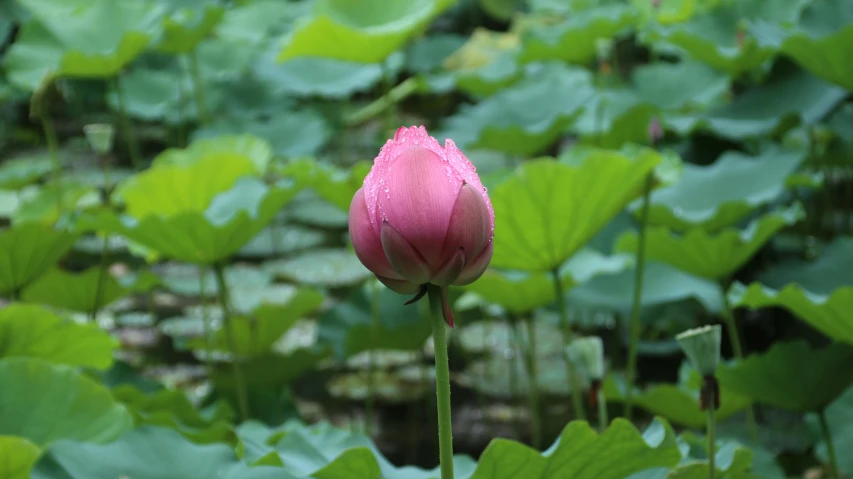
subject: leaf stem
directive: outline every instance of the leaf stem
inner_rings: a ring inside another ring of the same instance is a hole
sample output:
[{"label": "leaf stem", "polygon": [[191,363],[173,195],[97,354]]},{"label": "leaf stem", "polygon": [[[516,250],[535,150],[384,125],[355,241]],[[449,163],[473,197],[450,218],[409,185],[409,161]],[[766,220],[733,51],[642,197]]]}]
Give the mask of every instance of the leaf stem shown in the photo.
[{"label": "leaf stem", "polygon": [[417,90],[418,86],[418,80],[414,77],[410,77],[394,87],[388,90],[386,94],[350,115],[343,119],[344,126],[350,127],[359,125],[378,115],[395,104],[405,99]]},{"label": "leaf stem", "polygon": [[646,258],[646,236],[649,210],[650,206],[650,195],[654,180],[654,173],[649,173],[646,178],[640,216],[640,227],[637,250],[635,260],[635,280],[632,303],[632,308],[629,328],[629,347],[626,372],[627,386],[625,398],[625,418],[631,421],[633,413],[633,394],[636,382],[638,347],[641,332],[640,315],[642,304],[642,297],[644,273]]},{"label": "leaf stem", "polygon": [[526,326],[528,339],[527,358],[527,369],[529,396],[531,445],[538,450],[541,445],[541,420],[538,381],[537,345],[535,325],[529,316],[523,320]]},{"label": "leaf stem", "polygon": [[707,420],[706,433],[708,445],[709,479],[715,479],[716,475],[715,455],[716,453],[715,430],[715,405],[712,397],[708,408],[707,409]]},{"label": "leaf stem", "polygon": [[141,155],[139,150],[139,146],[134,133],[127,113],[126,104],[126,98],[121,83],[121,79],[120,74],[112,78],[113,86],[116,94],[119,110],[118,112],[123,132],[131,158],[133,168],[137,170],[141,169]]},{"label": "leaf stem", "polygon": [[599,432],[602,433],[608,428],[609,422],[606,399],[604,392],[603,387],[599,387],[596,393],[597,397],[596,398],[598,412]]},{"label": "leaf stem", "polygon": [[[581,420],[586,420],[586,412],[583,406],[581,395],[581,387],[579,375],[573,363],[564,348],[561,348],[564,361],[566,365],[567,373],[570,389],[570,393],[574,417]],[[564,288],[559,271],[559,266],[551,271],[560,318],[562,339],[564,345],[570,344],[573,336],[569,322]]]},{"label": "leaf stem", "polygon": [[225,332],[228,349],[232,356],[232,367],[241,419],[248,419],[250,416],[247,391],[243,374],[239,362],[236,345],[234,338],[232,321],[229,300],[230,296],[227,284],[224,275],[224,267],[222,263],[216,263],[213,267],[217,283],[219,297],[223,315],[223,324]]},{"label": "leaf stem", "polygon": [[202,333],[204,338],[205,350],[205,364],[209,378],[213,379],[214,371],[211,354],[212,346],[212,326],[210,323],[210,318],[207,301],[207,287],[206,274],[209,270],[205,267],[199,264],[198,268],[199,280],[201,317],[202,321]]},{"label": "leaf stem", "polygon": [[438,418],[439,452],[440,460],[441,479],[454,479],[454,474],[451,412],[449,366],[448,352],[444,318],[442,312],[442,294],[440,286],[427,285],[431,314],[435,355],[436,385],[436,391]]},{"label": "leaf stem", "polygon": [[373,417],[376,389],[376,380],[375,376],[376,364],[375,350],[377,346],[380,308],[380,283],[374,280],[372,285],[371,304],[370,327],[370,348],[368,352],[368,375],[367,380],[368,394],[365,406],[365,417],[364,434],[372,438]]},{"label": "leaf stem", "polygon": [[[721,285],[723,293],[723,305],[722,318],[727,330],[732,350],[736,358],[741,361],[744,357],[744,354],[737,325],[729,302],[727,293],[729,288],[726,287],[727,281],[723,281]],[[751,402],[746,409],[746,415],[749,432],[751,439],[757,442],[758,438],[757,424],[753,405]]]},{"label": "leaf stem", "polygon": [[830,470],[830,477],[834,479],[840,479],[837,457],[832,435],[826,418],[825,409],[821,409],[818,414],[823,436],[826,443]]},{"label": "leaf stem", "polygon": [[[106,232],[104,236],[101,253],[98,279],[94,305],[91,312],[91,321],[95,321],[100,308],[103,295],[104,283],[107,274],[108,266],[108,249],[110,233]],[[103,205],[110,208],[110,190],[109,186],[110,182],[108,155],[101,155],[102,159],[101,163],[102,167],[104,186],[104,190],[102,198]]]},{"label": "leaf stem", "polygon": [[64,211],[64,202],[63,193],[60,180],[62,167],[59,157],[58,141],[55,129],[52,121],[48,115],[39,109],[39,116],[45,136],[52,165],[52,177],[57,197],[57,206],[60,216]]},{"label": "leaf stem", "polygon": [[210,119],[207,107],[204,84],[200,72],[197,50],[195,48],[187,54],[190,74],[193,86],[193,92],[199,118],[201,124],[207,124]]}]

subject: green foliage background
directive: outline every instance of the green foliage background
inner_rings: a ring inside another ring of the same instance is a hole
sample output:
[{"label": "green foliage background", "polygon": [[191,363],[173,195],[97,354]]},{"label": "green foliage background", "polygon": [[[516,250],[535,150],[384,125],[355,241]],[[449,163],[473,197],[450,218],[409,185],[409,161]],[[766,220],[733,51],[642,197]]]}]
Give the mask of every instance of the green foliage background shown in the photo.
[{"label": "green foliage background", "polygon": [[[853,477],[853,368],[853,62],[853,3],[846,0],[9,0],[0,2],[0,454],[0,478],[438,479],[430,327],[424,312],[377,284],[352,252],[346,230],[348,206],[380,147],[400,125],[424,125],[440,142],[451,137],[475,164],[496,208],[495,254],[490,269],[473,285],[451,291],[459,325],[451,334],[457,478],[706,478],[709,466],[698,399],[701,378],[683,359],[674,336],[687,328],[720,322],[741,335],[745,358],[724,340],[716,465],[719,478],[783,478],[833,470]],[[612,421],[599,430],[570,414],[565,334],[603,337],[607,359],[603,389]],[[625,380],[631,343],[639,354],[639,382]],[[629,396],[640,410],[633,422],[619,416]],[[108,124],[114,136],[98,138],[92,124]],[[759,429],[751,435],[745,417],[754,408]],[[632,312],[637,312],[639,342],[631,341]],[[561,302],[568,304],[568,324],[557,315]]]}]

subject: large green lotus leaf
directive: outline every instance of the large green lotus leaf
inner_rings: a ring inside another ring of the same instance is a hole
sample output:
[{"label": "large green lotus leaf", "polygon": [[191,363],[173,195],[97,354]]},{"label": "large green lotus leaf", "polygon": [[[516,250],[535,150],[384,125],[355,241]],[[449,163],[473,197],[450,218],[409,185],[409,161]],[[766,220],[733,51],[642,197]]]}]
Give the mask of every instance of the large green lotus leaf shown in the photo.
[{"label": "large green lotus leaf", "polygon": [[852,285],[849,271],[853,270],[853,237],[847,236],[840,236],[823,246],[817,259],[810,261],[796,257],[772,265],[761,273],[758,278],[761,283],[771,288],[780,289],[792,283],[816,295],[830,295],[838,288]]},{"label": "large green lotus leaf", "polygon": [[482,455],[471,479],[512,479],[520,477],[535,479],[553,479],[562,478],[585,479],[589,478],[612,479],[624,478],[644,470],[659,467],[674,467],[681,457],[674,434],[668,425],[657,420],[651,426],[645,435],[639,433],[631,423],[622,418],[616,418],[604,432],[599,435],[584,421],[573,421],[567,425],[555,444],[543,454],[525,445],[505,439],[493,439]]},{"label": "large green lotus leaf", "polygon": [[164,16],[162,26],[163,30],[162,37],[155,47],[158,51],[169,54],[184,54],[190,52],[216,28],[222,18],[225,11],[222,7],[215,5],[206,5],[203,9],[179,8]]},{"label": "large green lotus leaf", "polygon": [[159,5],[144,0],[129,2],[117,2],[110,0],[19,0],[34,16],[23,25],[18,37],[4,57],[4,63],[10,82],[22,88],[35,91],[46,74],[63,77],[107,78],[114,77],[143,51],[158,32],[162,10]]},{"label": "large green lotus leaf", "polygon": [[31,469],[38,459],[41,452],[39,448],[27,440],[16,436],[0,436],[0,477],[7,479],[29,479]]},{"label": "large green lotus leaf", "polygon": [[640,66],[633,70],[632,77],[634,88],[638,97],[647,102],[652,104],[661,109],[675,111],[682,110],[703,109],[718,102],[724,98],[730,87],[730,80],[728,76],[700,62],[685,61],[676,64],[661,62]]},{"label": "large green lotus leaf", "polygon": [[[845,392],[826,408],[825,413],[835,451],[850,451],[853,446],[853,388],[848,388]],[[849,475],[853,474],[853,456],[842,453],[837,456],[839,470]],[[829,464],[829,458],[825,437],[816,447],[816,456],[825,464]],[[814,417],[812,422],[817,422],[818,418]]]},{"label": "large green lotus leaf", "polygon": [[237,257],[262,259],[283,254],[289,254],[320,246],[325,240],[325,234],[321,231],[292,224],[273,224],[260,232],[237,252]]},{"label": "large green lotus leaf", "polygon": [[[373,479],[377,477],[392,479],[438,479],[440,475],[439,469],[425,470],[411,466],[397,467],[387,460],[371,440],[363,435],[349,430],[336,428],[325,422],[309,425],[294,421],[289,421],[274,429],[255,421],[247,421],[238,426],[237,431],[243,447],[243,460],[252,464],[257,464],[274,455],[277,462],[283,464],[284,468],[278,470],[294,474],[294,477],[310,477],[330,479]],[[469,478],[477,464],[468,456],[459,455],[453,457],[455,472],[460,479]],[[352,475],[340,466],[359,464],[363,466],[352,471],[366,472],[370,475]],[[353,464],[353,459],[362,459]],[[347,455],[347,451],[354,451]]]},{"label": "large green lotus leaf", "polygon": [[[297,291],[292,295],[287,303],[281,305],[263,304],[259,307],[249,316],[239,316],[232,318],[233,351],[242,356],[253,356],[267,353],[283,334],[287,332],[295,323],[306,315],[317,310],[325,298],[323,294],[318,291],[310,289],[302,289]],[[191,340],[189,344],[192,348],[204,350],[209,349],[217,351],[232,351],[225,329],[219,329],[213,333],[208,342],[202,338]]]},{"label": "large green lotus leaf", "polygon": [[309,13],[311,6],[311,2],[292,2],[284,9],[278,0],[259,0],[232,5],[226,12],[224,17],[216,29],[216,36],[231,44],[243,43],[253,46],[259,46],[271,37],[288,30],[293,22]]},{"label": "large green lotus leaf", "polygon": [[0,389],[0,435],[13,435],[25,438],[37,445],[44,446],[61,439],[69,439],[100,443],[109,441],[117,437],[131,425],[131,417],[123,406],[115,402],[107,389],[88,377],[65,365],[55,365],[45,360],[32,358],[7,358],[0,361],[0,383],[11,386]]},{"label": "large green lotus leaf", "polygon": [[112,390],[113,397],[128,407],[133,415],[137,425],[150,425],[171,428],[179,432],[186,438],[198,444],[207,444],[219,442],[230,442],[234,440],[235,434],[230,421],[233,412],[221,402],[212,417],[203,414],[193,406],[184,392],[172,389],[162,389],[153,394],[146,394],[135,387],[130,385],[122,385]]},{"label": "large green lotus leaf", "polygon": [[[815,125],[834,109],[847,95],[847,91],[843,88],[826,82],[804,71],[798,69],[792,72],[775,76],[766,84],[749,90],[734,99],[731,103],[716,107],[703,112],[692,114],[668,113],[663,116],[663,123],[670,129],[684,137],[697,130],[709,131],[719,136],[734,140],[751,139],[768,135],[782,128],[790,120],[798,120],[807,125]],[[780,98],[786,98],[784,102],[777,101]]]},{"label": "large green lotus leaf", "polygon": [[[447,121],[442,132],[436,136],[440,138],[452,138],[460,148],[479,148],[490,149],[527,156],[542,152],[561,135],[566,128],[593,97],[595,93],[590,72],[584,69],[565,66],[557,63],[549,63],[531,68],[524,80],[489,97],[475,105],[465,107]],[[554,96],[554,91],[566,92],[566,95]]]},{"label": "large green lotus leaf", "polygon": [[[702,380],[701,375],[684,362],[679,372],[679,382],[675,384],[655,384],[642,391],[636,391],[632,397],[635,404],[647,410],[652,414],[664,417],[670,421],[691,428],[700,429],[707,423],[707,412],[700,409],[699,400]],[[715,418],[719,421],[724,421],[742,411],[751,403],[749,398],[728,389],[721,389],[721,407],[715,413]],[[622,376],[608,375],[603,384],[605,395],[608,401],[624,401],[627,387]]]},{"label": "large green lotus leaf", "polygon": [[[252,135],[244,134],[240,135],[230,135],[193,141],[186,149],[170,148],[164,151],[154,158],[153,163],[154,167],[169,165],[188,167],[198,162],[204,162],[206,169],[215,168],[211,165],[221,162],[235,162],[235,170],[243,171],[241,160],[231,160],[230,157],[240,157],[250,160],[255,167],[257,174],[262,175],[266,172],[273,155],[271,145],[263,139]],[[217,159],[211,161],[210,156]],[[226,155],[229,159],[223,159]]]},{"label": "large green lotus leaf", "polygon": [[768,307],[782,307],[792,312],[798,317],[834,340],[853,345],[853,317],[849,314],[853,307],[853,287],[841,287],[829,294],[818,294],[810,292],[795,284],[791,284],[778,291],[764,286],[756,281],[747,287],[739,283],[734,284],[728,294],[732,307],[746,307],[752,309]]},{"label": "large green lotus leaf", "polygon": [[207,210],[216,196],[233,187],[241,177],[253,174],[256,170],[254,162],[243,153],[231,152],[202,154],[196,161],[193,154],[188,161],[178,152],[173,151],[168,153],[162,165],[150,168],[128,179],[119,186],[113,196],[124,202],[128,216],[140,219],[156,216],[168,217],[183,213],[199,213]]},{"label": "large green lotus leaf", "polygon": [[853,42],[853,9],[849,2],[816,1],[811,3],[804,11],[798,24],[786,28],[770,22],[758,22],[752,26],[751,31],[761,43],[778,49],[809,71],[819,77],[842,86],[848,90],[853,90],[853,69],[850,65],[848,51]]},{"label": "large green lotus leaf", "polygon": [[[247,177],[241,179],[229,190],[217,195],[205,210],[176,212],[169,216],[153,214],[137,219],[127,216],[118,217],[108,214],[88,219],[88,226],[120,234],[168,257],[187,262],[202,264],[211,264],[229,257],[240,249],[270,222],[281,209],[297,193],[297,188],[284,181],[270,187],[255,178]],[[175,208],[174,204],[162,204],[163,209]]]},{"label": "large green lotus leaf", "polygon": [[[696,276],[716,280],[721,280],[729,277],[751,258],[754,254],[778,232],[784,228],[793,225],[805,216],[802,208],[798,203],[790,208],[777,212],[767,214],[753,221],[744,229],[727,228],[710,234],[699,227],[679,235],[664,227],[648,227],[645,253],[647,258],[667,263]],[[637,232],[628,232],[619,239],[615,247],[616,251],[633,253],[638,250],[639,238]]]},{"label": "large green lotus leaf", "polygon": [[295,57],[315,56],[367,63],[380,62],[402,46],[415,34],[426,26],[434,17],[453,4],[454,0],[427,0],[420,2],[409,2],[405,0],[367,0],[356,4],[345,0],[320,0],[314,4],[312,13],[295,25],[294,29],[284,41],[277,58],[280,62]]},{"label": "large green lotus leaf", "polygon": [[311,158],[304,158],[294,160],[281,167],[279,172],[283,175],[293,177],[300,185],[311,188],[322,198],[344,211],[349,211],[350,203],[356,191],[362,187],[364,179],[371,167],[371,163],[366,161],[357,163],[348,169],[342,169],[322,163]]},{"label": "large green lotus leaf", "polygon": [[570,131],[578,133],[584,141],[600,147],[611,148],[619,148],[626,144],[639,143],[646,143],[648,138],[648,129],[652,119],[658,116],[657,108],[641,99],[633,90],[625,88],[617,88],[606,90],[597,90],[577,119],[570,127]]},{"label": "large green lotus leaf", "polygon": [[320,113],[310,109],[290,110],[284,108],[271,111],[253,110],[244,117],[237,119],[225,118],[217,119],[207,126],[195,130],[192,136],[193,140],[220,136],[247,133],[262,138],[270,143],[276,155],[288,158],[294,158],[317,154],[329,139],[331,133],[326,121]]},{"label": "large green lotus leaf", "polygon": [[77,235],[67,230],[58,229],[45,225],[31,223],[18,225],[0,232],[0,294],[17,293],[21,289],[53,266],[73,246]]},{"label": "large green lotus leaf", "polygon": [[52,171],[53,163],[48,155],[39,155],[35,156],[26,156],[4,160],[0,166],[0,189],[5,189],[18,190],[35,182]]},{"label": "large green lotus leaf", "polygon": [[553,59],[576,64],[585,65],[596,57],[598,40],[611,38],[624,29],[634,25],[637,12],[630,5],[606,5],[600,7],[573,13],[564,21],[556,24],[533,27],[523,36],[523,46],[518,59],[524,62]]},{"label": "large green lotus leaf", "polygon": [[71,210],[81,211],[102,204],[100,194],[95,188],[72,179],[62,178],[58,183],[54,182],[26,191],[32,195],[21,195],[21,200],[17,209],[12,216],[12,223],[17,224],[31,222],[36,222],[44,224],[55,224],[63,214]]},{"label": "large green lotus leaf", "polygon": [[354,253],[346,249],[331,249],[326,248],[308,251],[293,257],[265,262],[263,267],[277,278],[304,284],[332,287],[340,287],[359,283],[371,276],[371,272],[366,269]]},{"label": "large green lotus leaf", "polygon": [[[465,287],[467,291],[472,291],[484,299],[514,313],[525,313],[555,302],[555,293],[553,280],[549,274],[542,272],[501,271],[489,268],[478,280]],[[581,249],[560,268],[560,272],[564,287],[568,288],[586,281],[600,274],[612,274],[623,270],[632,258],[625,256],[608,257],[592,249]]]},{"label": "large green lotus leaf", "polygon": [[95,266],[79,274],[58,269],[52,269],[38,278],[23,290],[21,298],[26,302],[38,303],[74,311],[88,313],[98,310],[125,296],[129,292],[107,271],[102,271],[101,267]]},{"label": "large green lotus leaf", "polygon": [[[696,228],[711,232],[736,223],[745,217],[756,207],[776,200],[785,190],[785,182],[797,169],[805,157],[805,152],[770,148],[755,158],[736,152],[726,152],[710,166],[685,164],[679,181],[652,192],[648,220],[650,224],[661,225],[680,231]],[[635,215],[639,213],[640,203],[636,202],[629,207]]]},{"label": "large green lotus leaf", "polygon": [[[176,69],[157,69],[138,67],[122,74],[121,85],[124,96],[126,113],[131,117],[147,121],[157,121],[172,125],[177,125],[198,119],[197,104],[192,100],[192,84],[190,78]],[[215,108],[221,101],[218,89],[208,89],[205,99],[208,107]],[[113,111],[120,111],[118,97],[114,91],[109,91],[106,96],[108,104]]]},{"label": "large green lotus leaf", "polygon": [[496,214],[502,220],[497,222],[494,240],[494,255],[491,263],[494,267],[530,271],[549,271],[561,265],[575,253],[641,192],[647,176],[661,161],[660,155],[652,151],[642,151],[634,158],[614,151],[590,149],[582,160],[571,165],[547,159],[524,162],[511,177],[493,189],[491,198]]},{"label": "large green lotus leaf", "polygon": [[[219,477],[236,479],[273,476],[231,475],[228,471],[239,467],[237,458],[231,446],[222,443],[203,445],[192,443],[173,430],[154,426],[143,426],[125,433],[115,441],[107,444],[92,444],[68,440],[55,443],[38,462],[32,472],[32,479],[64,478],[71,479],[99,479],[161,477],[196,479]],[[282,474],[282,479],[293,479]]]},{"label": "large green lotus leaf", "polygon": [[[723,292],[718,283],[691,275],[664,263],[651,261],[646,264],[643,274],[643,286],[641,304],[645,307],[658,306],[677,301],[692,299],[698,302],[709,313],[721,312],[724,304]],[[635,279],[635,270],[631,268],[613,275],[600,275],[571,289],[567,294],[567,300],[573,305],[625,312],[631,311]]]},{"label": "large green lotus leaf", "polygon": [[0,345],[0,358],[17,357],[28,357],[44,359],[53,363],[74,366],[83,366],[103,370],[109,369],[113,362],[113,352],[119,344],[96,324],[79,324],[55,314],[40,306],[15,303],[0,310],[0,337],[4,338]]},{"label": "large green lotus leaf", "polygon": [[835,343],[821,349],[813,349],[804,339],[795,341],[776,343],[765,353],[751,355],[740,362],[721,367],[717,372],[717,376],[722,386],[749,397],[757,402],[798,412],[816,412],[827,406],[839,396],[853,381],[853,368],[848,367],[853,359],[853,346]]},{"label": "large green lotus leaf", "polygon": [[370,349],[416,350],[422,346],[431,333],[430,320],[420,313],[416,305],[404,305],[404,298],[382,286],[379,292],[378,317],[374,328],[371,321],[373,297],[361,288],[357,288],[345,301],[340,302],[323,314],[319,321],[318,333],[318,341],[330,346],[338,358],[342,359]]},{"label": "large green lotus leaf", "polygon": [[753,38],[744,35],[739,45],[738,30],[742,21],[760,19],[778,21],[795,21],[807,0],[788,1],[784,0],[765,1],[761,0],[747,0],[738,2],[720,2],[716,8],[696,15],[685,23],[655,28],[649,33],[652,40],[663,39],[685,50],[694,58],[735,77],[764,66],[775,53],[776,49],[760,43]]},{"label": "large green lotus leaf", "polygon": [[492,31],[478,26],[471,34],[465,43],[441,62],[443,67],[452,74],[458,89],[481,98],[491,95],[503,89],[516,82],[521,76],[521,70],[516,59],[520,43],[520,36],[515,32]]},{"label": "large green lotus leaf", "polygon": [[[703,3],[696,0],[662,0],[657,3],[650,2],[643,0],[631,0],[630,4],[639,11],[644,20],[641,24],[645,24],[652,19],[663,25],[678,24],[685,22],[691,18],[696,12],[707,8]],[[709,2],[709,6],[714,4]]]},{"label": "large green lotus leaf", "polygon": [[289,94],[307,97],[316,96],[335,99],[343,99],[367,90],[376,85],[383,77],[383,69],[381,64],[373,63],[363,63],[319,57],[306,57],[294,58],[282,63],[275,63],[275,51],[269,51],[261,56],[254,66],[254,73],[260,79]]}]

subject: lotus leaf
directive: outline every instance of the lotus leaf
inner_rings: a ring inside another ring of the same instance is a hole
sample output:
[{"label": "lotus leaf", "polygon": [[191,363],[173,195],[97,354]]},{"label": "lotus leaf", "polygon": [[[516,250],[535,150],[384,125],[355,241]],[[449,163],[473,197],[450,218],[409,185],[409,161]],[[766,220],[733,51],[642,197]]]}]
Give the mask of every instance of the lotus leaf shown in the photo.
[{"label": "lotus leaf", "polygon": [[[752,222],[743,230],[728,228],[712,233],[708,233],[700,228],[692,229],[681,235],[674,234],[666,227],[651,227],[647,232],[646,255],[649,259],[668,263],[686,272],[701,277],[716,280],[722,280],[729,277],[751,258],[756,252],[780,230],[797,222],[805,216],[801,205],[797,204],[785,210],[765,215]],[[618,240],[615,249],[621,252],[637,252],[639,239],[637,233],[628,232]]]},{"label": "lotus leaf", "polygon": [[642,151],[634,157],[610,151],[590,149],[579,164],[570,165],[545,159],[526,162],[508,179],[492,190],[491,198],[496,214],[502,221],[496,223],[494,258],[491,263],[493,267],[532,271],[548,271],[560,266],[576,252],[628,204],[641,194],[646,177],[661,162],[661,156],[653,151]]},{"label": "lotus leaf", "polygon": [[804,339],[788,342],[777,343],[764,353],[750,355],[741,362],[724,366],[718,370],[717,375],[721,385],[761,403],[798,412],[814,412],[822,410],[838,397],[853,381],[853,369],[847,367],[853,359],[853,346],[835,343],[820,349],[813,348]]},{"label": "lotus leaf", "polygon": [[430,20],[453,4],[452,0],[430,0],[414,3],[403,0],[371,0],[356,5],[344,0],[321,0],[314,4],[312,13],[297,24],[286,39],[278,56],[279,61],[305,56],[315,56],[367,63],[381,62],[427,25]]}]

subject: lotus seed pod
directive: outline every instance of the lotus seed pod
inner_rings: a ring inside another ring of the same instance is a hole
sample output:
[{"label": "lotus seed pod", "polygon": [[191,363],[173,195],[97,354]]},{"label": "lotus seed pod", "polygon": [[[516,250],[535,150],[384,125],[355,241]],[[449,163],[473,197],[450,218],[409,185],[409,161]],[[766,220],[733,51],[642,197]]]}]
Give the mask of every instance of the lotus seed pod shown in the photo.
[{"label": "lotus seed pod", "polygon": [[603,343],[600,337],[596,336],[590,336],[573,340],[567,348],[570,360],[579,366],[588,376],[592,380],[599,380],[603,378],[605,370],[604,365],[604,354]]},{"label": "lotus seed pod", "polygon": [[720,359],[720,351],[722,334],[721,326],[714,325],[688,330],[676,336],[676,338],[691,364],[698,372],[704,376],[713,376],[716,372]]},{"label": "lotus seed pod", "polygon": [[98,154],[101,155],[108,153],[113,147],[114,129],[112,125],[108,124],[90,124],[83,127],[86,137],[92,150]]}]

